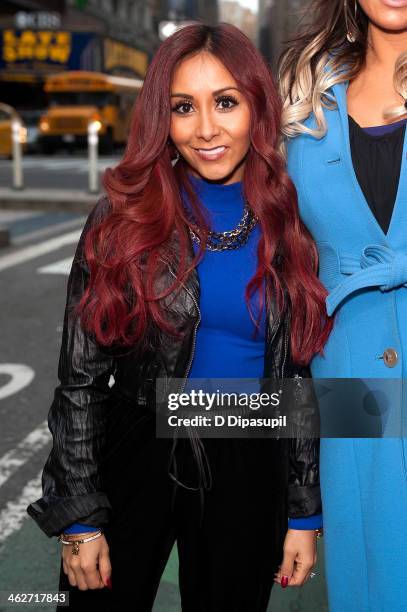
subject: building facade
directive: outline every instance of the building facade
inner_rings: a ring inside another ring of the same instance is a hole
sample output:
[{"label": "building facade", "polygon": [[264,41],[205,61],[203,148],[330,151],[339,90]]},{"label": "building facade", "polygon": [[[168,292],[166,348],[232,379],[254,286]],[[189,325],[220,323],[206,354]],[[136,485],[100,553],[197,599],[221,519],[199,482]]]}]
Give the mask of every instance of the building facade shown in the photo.
[{"label": "building facade", "polygon": [[246,6],[235,0],[221,0],[219,7],[219,21],[233,24],[240,29],[250,38],[253,43],[257,45],[258,30],[257,25],[258,21],[257,10],[257,6],[251,7]]},{"label": "building facade", "polygon": [[259,48],[275,70],[277,66],[279,57],[283,49],[285,43],[296,30],[298,26],[299,20],[304,12],[309,0],[259,0],[258,29],[258,34]]},{"label": "building facade", "polygon": [[159,0],[44,0],[40,2],[33,0],[3,0],[0,4],[0,100],[18,108],[25,107],[40,108],[46,103],[43,90],[44,80],[48,74],[68,70],[84,70],[99,71],[117,75],[144,78],[149,61],[159,44],[158,32]]}]

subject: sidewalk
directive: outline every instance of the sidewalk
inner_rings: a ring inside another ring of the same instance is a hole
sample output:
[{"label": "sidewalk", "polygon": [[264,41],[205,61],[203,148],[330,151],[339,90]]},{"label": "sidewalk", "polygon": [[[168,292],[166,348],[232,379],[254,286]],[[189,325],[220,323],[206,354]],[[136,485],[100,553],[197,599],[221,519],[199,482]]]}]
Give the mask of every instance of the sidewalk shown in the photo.
[{"label": "sidewalk", "polygon": [[96,203],[102,192],[94,194],[78,190],[56,189],[38,189],[32,188],[21,190],[16,190],[9,188],[0,188],[0,249],[36,239],[62,229],[69,229],[84,223],[88,214]]}]

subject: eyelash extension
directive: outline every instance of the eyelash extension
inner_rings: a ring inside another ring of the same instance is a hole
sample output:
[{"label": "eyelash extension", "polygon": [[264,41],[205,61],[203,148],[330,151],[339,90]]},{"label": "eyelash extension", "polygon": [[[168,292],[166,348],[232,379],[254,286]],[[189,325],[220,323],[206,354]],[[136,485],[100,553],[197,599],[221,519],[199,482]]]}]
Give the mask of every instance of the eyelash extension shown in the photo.
[{"label": "eyelash extension", "polygon": [[[221,101],[228,101],[232,102],[236,105],[240,104],[239,103],[237,99],[233,96],[231,95],[223,95],[215,99],[216,103],[218,103]],[[176,112],[183,106],[188,105],[192,105],[192,103],[188,100],[184,100],[186,101],[181,101],[177,103],[173,108],[172,106],[172,111]],[[188,113],[179,113],[182,114],[190,114]],[[230,110],[226,108],[222,110]]]},{"label": "eyelash extension", "polygon": [[[177,111],[182,107],[186,105],[191,105],[191,102],[189,101],[179,101],[173,108],[172,106],[172,111]],[[180,113],[183,114],[188,114],[186,113]]]},{"label": "eyelash extension", "polygon": [[239,103],[237,99],[232,95],[222,95],[215,99],[216,102],[224,101],[224,100],[233,102],[236,106]]}]

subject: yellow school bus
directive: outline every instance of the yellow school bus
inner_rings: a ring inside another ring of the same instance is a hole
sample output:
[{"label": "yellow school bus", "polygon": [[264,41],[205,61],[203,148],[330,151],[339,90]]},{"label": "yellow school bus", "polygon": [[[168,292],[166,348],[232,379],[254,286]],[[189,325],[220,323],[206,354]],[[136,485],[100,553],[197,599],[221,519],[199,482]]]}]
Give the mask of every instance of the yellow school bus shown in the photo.
[{"label": "yellow school bus", "polygon": [[110,152],[116,144],[124,144],[128,136],[129,122],[133,105],[143,83],[141,79],[134,79],[87,71],[68,71],[48,76],[45,82],[44,87],[49,99],[49,107],[39,120],[39,140],[41,148],[44,153],[51,153],[62,146],[86,146],[89,122],[96,121],[99,128],[100,149],[104,152]]}]

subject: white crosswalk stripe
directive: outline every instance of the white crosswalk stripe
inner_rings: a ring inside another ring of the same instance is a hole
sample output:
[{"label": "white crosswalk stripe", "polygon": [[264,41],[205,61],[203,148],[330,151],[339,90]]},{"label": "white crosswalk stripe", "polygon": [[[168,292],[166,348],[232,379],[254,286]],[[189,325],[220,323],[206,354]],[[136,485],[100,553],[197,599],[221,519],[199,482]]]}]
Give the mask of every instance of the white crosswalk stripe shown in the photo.
[{"label": "white crosswalk stripe", "polygon": [[70,270],[72,265],[73,257],[68,257],[68,258],[58,261],[54,263],[43,266],[37,269],[37,273],[50,274],[60,274],[69,275]]},{"label": "white crosswalk stripe", "polygon": [[0,513],[0,553],[3,544],[8,537],[21,528],[24,521],[29,518],[26,510],[28,505],[42,496],[42,486],[41,481],[43,469],[25,485],[21,493],[16,499],[9,501]]},{"label": "white crosswalk stripe", "polygon": [[24,262],[40,256],[58,249],[68,244],[77,243],[81,235],[81,231],[73,231],[28,247],[23,248],[15,252],[0,257],[0,271],[4,270]]},{"label": "white crosswalk stripe", "polygon": [[7,480],[23,465],[30,460],[33,455],[47,445],[52,439],[47,420],[38,427],[27,435],[17,446],[6,453],[0,459],[0,486],[4,485]]}]

